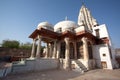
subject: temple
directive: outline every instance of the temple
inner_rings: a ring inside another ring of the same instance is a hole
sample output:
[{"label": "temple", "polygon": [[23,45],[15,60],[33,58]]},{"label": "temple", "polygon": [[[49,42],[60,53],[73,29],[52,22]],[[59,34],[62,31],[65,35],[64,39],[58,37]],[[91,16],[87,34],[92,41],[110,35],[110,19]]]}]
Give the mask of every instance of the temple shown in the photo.
[{"label": "temple", "polygon": [[[51,23],[47,22],[42,22],[38,24],[37,29],[33,31],[33,33],[28,37],[33,39],[33,44],[31,54],[31,58],[35,58],[37,59],[42,58],[46,59],[47,58],[51,59],[55,59],[59,60],[59,66],[60,68],[68,70],[73,69],[78,69],[89,70],[97,68],[110,69],[111,69],[115,68],[117,63],[116,64],[115,58],[114,51],[109,34],[107,28],[105,24],[99,25],[95,18],[91,15],[91,13],[85,5],[82,5],[78,17],[78,23],[76,23],[73,21],[67,20],[67,18],[63,21],[58,22],[58,23],[53,26]],[[43,52],[42,50],[41,52],[41,44],[42,42],[46,43],[46,47]],[[37,44],[37,49],[36,47]]]}]

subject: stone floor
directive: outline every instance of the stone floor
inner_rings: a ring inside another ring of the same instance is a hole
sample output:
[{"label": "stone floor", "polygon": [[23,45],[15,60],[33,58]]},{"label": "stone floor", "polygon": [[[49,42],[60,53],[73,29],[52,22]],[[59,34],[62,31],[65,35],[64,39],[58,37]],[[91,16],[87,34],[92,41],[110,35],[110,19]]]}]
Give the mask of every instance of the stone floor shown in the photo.
[{"label": "stone floor", "polygon": [[11,74],[5,77],[0,79],[1,80],[120,80],[120,69],[111,70],[107,70],[98,69],[94,70],[93,70],[83,73],[72,71],[56,70],[51,70],[43,71],[35,72],[21,73],[15,74]]}]

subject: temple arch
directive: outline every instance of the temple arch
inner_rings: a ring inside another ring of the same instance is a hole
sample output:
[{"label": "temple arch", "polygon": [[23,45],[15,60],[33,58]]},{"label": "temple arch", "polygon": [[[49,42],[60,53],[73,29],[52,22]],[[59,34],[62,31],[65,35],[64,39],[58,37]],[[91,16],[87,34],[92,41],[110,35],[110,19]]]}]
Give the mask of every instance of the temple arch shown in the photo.
[{"label": "temple arch", "polygon": [[60,58],[65,58],[65,48],[66,50],[65,46],[65,42],[61,42],[61,48],[60,52],[61,50],[60,54]]},{"label": "temple arch", "polygon": [[83,42],[81,41],[76,43],[78,44],[76,45],[77,47],[77,59],[83,58],[82,59],[84,58],[83,47]]},{"label": "temple arch", "polygon": [[87,43],[88,45],[88,49],[89,59],[93,59],[93,53],[92,48],[92,44],[89,40]]},{"label": "temple arch", "polygon": [[70,44],[70,59],[74,59],[75,58],[74,51],[74,46],[72,42]]}]

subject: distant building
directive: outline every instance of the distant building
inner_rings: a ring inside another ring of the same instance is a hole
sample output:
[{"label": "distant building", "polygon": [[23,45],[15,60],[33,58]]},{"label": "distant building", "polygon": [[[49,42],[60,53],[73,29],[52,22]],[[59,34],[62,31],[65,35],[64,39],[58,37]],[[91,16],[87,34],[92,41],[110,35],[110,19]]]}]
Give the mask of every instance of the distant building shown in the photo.
[{"label": "distant building", "polygon": [[115,49],[116,55],[115,53],[116,57],[120,57],[120,48],[116,48],[118,49]]},{"label": "distant building", "polygon": [[[93,17],[90,12],[85,6],[86,5],[82,5],[82,6],[79,13],[78,19],[78,23],[73,22],[75,21],[66,20],[58,22],[57,24],[53,26],[53,25],[47,22],[41,22],[37,27],[37,29],[28,37],[33,39],[33,45],[31,54],[31,58],[35,58],[33,57],[39,58],[43,58],[40,56],[44,54],[40,51],[41,46],[41,41],[45,42],[47,45],[46,50],[45,48],[46,53],[45,58],[51,58],[60,60],[60,67],[64,69],[84,69],[88,70],[96,68],[111,69],[112,69],[118,66],[115,60],[115,52],[112,46],[109,34],[107,28],[105,24],[99,25],[97,21]],[[35,48],[35,44],[37,41],[37,48]],[[36,56],[34,56],[35,52],[36,50]]]}]

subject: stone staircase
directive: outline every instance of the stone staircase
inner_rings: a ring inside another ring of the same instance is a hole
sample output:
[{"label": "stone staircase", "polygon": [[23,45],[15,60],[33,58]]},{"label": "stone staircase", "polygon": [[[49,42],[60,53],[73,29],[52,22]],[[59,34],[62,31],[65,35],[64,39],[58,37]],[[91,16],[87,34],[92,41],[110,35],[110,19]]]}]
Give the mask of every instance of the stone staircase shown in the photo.
[{"label": "stone staircase", "polygon": [[75,65],[70,67],[72,67],[72,70],[80,72],[86,72],[87,70],[87,69],[80,61],[76,60],[72,60],[72,65]]},{"label": "stone staircase", "polygon": [[[81,61],[77,60],[72,60],[71,58],[71,68],[73,71],[82,72],[86,72],[87,70],[87,68],[83,65]],[[64,69],[65,59],[60,59],[60,69]]]}]

